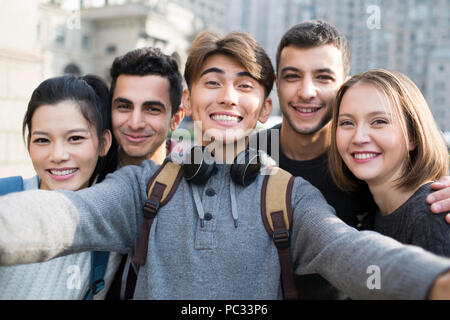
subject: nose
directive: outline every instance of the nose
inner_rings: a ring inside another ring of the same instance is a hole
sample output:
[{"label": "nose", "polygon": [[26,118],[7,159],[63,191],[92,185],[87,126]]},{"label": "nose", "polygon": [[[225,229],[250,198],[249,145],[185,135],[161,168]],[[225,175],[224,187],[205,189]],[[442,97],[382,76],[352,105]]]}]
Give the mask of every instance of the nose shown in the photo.
[{"label": "nose", "polygon": [[69,153],[64,144],[64,143],[57,142],[52,145],[52,147],[50,155],[49,160],[55,163],[60,163],[66,161],[70,159]]},{"label": "nose", "polygon": [[353,143],[359,145],[364,144],[370,142],[370,137],[368,129],[365,125],[358,125],[356,128],[355,132],[354,130],[353,140],[352,138]]},{"label": "nose", "polygon": [[310,100],[315,97],[317,96],[316,88],[312,79],[310,76],[305,76],[302,80],[299,86],[298,91],[298,96],[303,100]]},{"label": "nose", "polygon": [[217,98],[217,103],[231,107],[237,106],[238,104],[238,94],[236,90],[233,85],[226,85],[221,88]]},{"label": "nose", "polygon": [[140,110],[134,109],[129,120],[129,126],[132,130],[136,130],[143,129],[145,126],[145,122],[141,113]]}]

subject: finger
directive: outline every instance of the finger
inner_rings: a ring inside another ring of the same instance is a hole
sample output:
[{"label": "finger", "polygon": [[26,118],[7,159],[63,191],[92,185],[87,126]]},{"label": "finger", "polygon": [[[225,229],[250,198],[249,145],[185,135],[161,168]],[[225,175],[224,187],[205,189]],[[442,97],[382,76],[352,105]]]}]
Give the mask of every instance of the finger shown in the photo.
[{"label": "finger", "polygon": [[439,190],[446,187],[450,187],[450,176],[444,176],[430,185],[431,188],[435,190]]},{"label": "finger", "polygon": [[430,185],[431,189],[436,190],[440,190],[446,188],[446,185],[445,185],[438,181],[431,183]]},{"label": "finger", "polygon": [[[450,187],[449,189],[448,187],[441,190],[433,192],[428,195],[426,199],[427,203],[432,204],[442,200],[449,199],[450,199]],[[449,210],[450,211],[448,207],[447,210]]]},{"label": "finger", "polygon": [[446,199],[433,203],[431,206],[431,211],[436,214],[450,212],[450,199]]}]

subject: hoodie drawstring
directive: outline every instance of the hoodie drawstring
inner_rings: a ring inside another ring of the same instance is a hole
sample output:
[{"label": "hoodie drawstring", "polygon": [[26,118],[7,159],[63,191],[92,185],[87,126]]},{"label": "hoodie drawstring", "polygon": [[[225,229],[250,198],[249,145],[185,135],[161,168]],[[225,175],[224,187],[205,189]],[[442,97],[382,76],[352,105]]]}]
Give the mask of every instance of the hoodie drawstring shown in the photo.
[{"label": "hoodie drawstring", "polygon": [[[193,184],[192,185],[194,201],[200,221],[201,227],[202,229],[204,226],[205,215],[199,192],[199,188],[197,185]],[[238,214],[236,202],[235,185],[231,180],[230,182],[230,187],[231,209],[232,217],[233,219],[235,228],[239,227],[238,226]]]}]

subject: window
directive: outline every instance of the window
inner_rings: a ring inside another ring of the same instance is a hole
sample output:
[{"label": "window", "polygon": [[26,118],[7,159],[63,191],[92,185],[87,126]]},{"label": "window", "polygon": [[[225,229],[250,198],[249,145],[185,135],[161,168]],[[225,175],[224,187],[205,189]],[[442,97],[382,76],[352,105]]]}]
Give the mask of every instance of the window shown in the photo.
[{"label": "window", "polygon": [[106,48],[106,53],[111,55],[116,54],[117,50],[117,49],[116,45],[108,45]]},{"label": "window", "polygon": [[59,45],[63,45],[65,41],[65,32],[64,27],[60,26],[58,26],[55,31],[55,43]]},{"label": "window", "polygon": [[83,35],[82,38],[82,48],[86,50],[89,50],[91,47],[91,40],[89,36],[87,35]]}]

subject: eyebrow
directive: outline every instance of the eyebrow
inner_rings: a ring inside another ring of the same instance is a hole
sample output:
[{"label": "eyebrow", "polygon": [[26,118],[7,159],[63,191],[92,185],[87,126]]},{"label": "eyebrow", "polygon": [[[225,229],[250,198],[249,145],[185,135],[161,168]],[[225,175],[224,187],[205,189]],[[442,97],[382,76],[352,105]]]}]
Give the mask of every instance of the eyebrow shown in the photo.
[{"label": "eyebrow", "polygon": [[[84,128],[76,128],[67,131],[66,134],[78,133],[79,132],[87,133],[90,131]],[[49,134],[47,132],[43,131],[34,131],[30,134],[33,135],[40,135],[49,136]]]},{"label": "eyebrow", "polygon": [[[332,69],[328,68],[322,68],[314,70],[315,73],[329,73],[334,75],[335,73]],[[281,73],[287,72],[288,71],[301,72],[301,70],[295,67],[289,66],[288,66],[281,69]]]},{"label": "eyebrow", "polygon": [[[212,73],[212,72],[216,73],[225,74],[225,71],[219,68],[215,67],[212,67],[207,69],[200,74],[200,77],[208,73]],[[246,76],[254,79],[254,77],[249,73],[251,72],[245,71],[241,71],[237,73],[237,76]]]},{"label": "eyebrow", "polygon": [[[167,109],[165,104],[158,100],[149,100],[142,103],[143,106],[154,106],[156,105],[161,107],[165,109]],[[133,103],[131,100],[121,97],[116,97],[118,98],[114,99],[113,104],[122,103],[133,105]]]},{"label": "eyebrow", "polygon": [[210,67],[212,68],[209,68],[204,71],[200,74],[200,77],[208,73],[213,73],[211,72],[225,74],[225,71],[219,68],[215,67]]},{"label": "eyebrow", "polygon": [[[392,115],[383,111],[376,111],[369,113],[368,116],[374,116],[381,115],[392,116]],[[353,115],[348,113],[343,113],[345,114],[339,114],[338,118],[339,117],[353,117]]]}]

